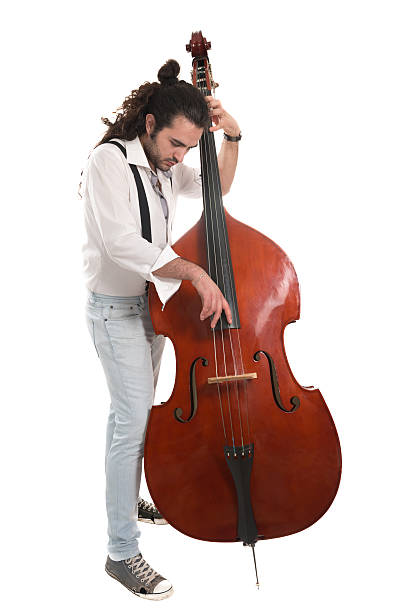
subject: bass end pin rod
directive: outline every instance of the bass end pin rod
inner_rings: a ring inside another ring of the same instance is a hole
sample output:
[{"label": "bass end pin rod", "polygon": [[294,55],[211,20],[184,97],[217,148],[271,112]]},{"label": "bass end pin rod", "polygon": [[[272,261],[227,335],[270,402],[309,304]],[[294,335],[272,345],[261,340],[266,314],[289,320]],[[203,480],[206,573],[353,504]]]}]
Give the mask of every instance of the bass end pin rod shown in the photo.
[{"label": "bass end pin rod", "polygon": [[255,543],[251,544],[251,548],[252,548],[254,564],[256,577],[256,585],[259,591],[259,582],[257,568],[255,553]]},{"label": "bass end pin rod", "polygon": [[252,549],[254,564],[255,571],[256,577],[256,585],[259,591],[259,580],[258,576],[256,560],[255,553],[255,543],[253,543],[249,544],[244,542],[243,545],[246,546],[250,546]]}]

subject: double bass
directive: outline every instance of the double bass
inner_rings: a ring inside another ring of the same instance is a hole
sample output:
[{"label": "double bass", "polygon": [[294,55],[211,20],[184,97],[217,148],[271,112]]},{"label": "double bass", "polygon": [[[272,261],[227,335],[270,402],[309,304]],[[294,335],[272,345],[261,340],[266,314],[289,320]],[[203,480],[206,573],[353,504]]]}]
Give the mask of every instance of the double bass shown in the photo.
[{"label": "double bass", "polygon": [[[154,287],[149,287],[149,307],[155,332],[172,339],[176,358],[176,374],[174,387],[168,402],[152,407],[147,428],[144,459],[147,484],[154,503],[170,524],[185,535],[201,540],[216,542],[240,542],[252,548],[256,571],[254,545],[258,541],[294,534],[312,525],[328,510],[337,492],[341,474],[341,454],[339,440],[333,420],[320,391],[299,385],[291,371],[285,351],[283,339],[285,326],[300,318],[300,302],[298,280],[290,259],[275,242],[229,215],[223,205],[214,134],[205,129],[199,143],[204,207],[201,219],[173,246],[177,254],[203,267],[221,290],[231,308],[233,322],[228,324],[224,312],[213,330],[207,322],[200,322],[201,300],[191,284],[185,280],[163,310]],[[207,52],[211,46],[200,32],[194,32],[187,48],[193,57],[192,82],[205,95],[210,95],[215,86]]]}]

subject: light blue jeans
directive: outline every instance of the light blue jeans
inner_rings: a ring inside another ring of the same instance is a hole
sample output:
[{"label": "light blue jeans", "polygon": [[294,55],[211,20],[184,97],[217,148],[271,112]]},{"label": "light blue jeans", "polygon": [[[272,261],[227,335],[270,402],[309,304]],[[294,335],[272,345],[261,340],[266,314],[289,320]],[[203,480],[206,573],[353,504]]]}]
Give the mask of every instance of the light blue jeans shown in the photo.
[{"label": "light blue jeans", "polygon": [[89,292],[86,308],[86,320],[96,351],[104,370],[110,394],[111,401],[107,427],[105,464],[106,480],[106,504],[108,520],[108,553],[112,560],[117,561],[135,556],[140,552],[138,542],[140,535],[137,520],[137,505],[141,475],[145,433],[158,376],[165,338],[154,333],[148,309],[147,295],[131,297],[111,296]]}]

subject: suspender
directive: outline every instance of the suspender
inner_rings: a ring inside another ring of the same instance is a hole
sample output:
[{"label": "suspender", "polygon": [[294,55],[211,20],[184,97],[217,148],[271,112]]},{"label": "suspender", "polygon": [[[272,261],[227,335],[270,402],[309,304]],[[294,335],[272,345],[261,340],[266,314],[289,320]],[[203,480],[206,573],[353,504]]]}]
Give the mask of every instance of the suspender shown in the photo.
[{"label": "suspender", "polygon": [[[142,237],[152,243],[151,230],[151,225],[149,209],[146,194],[137,166],[129,163],[131,169],[134,176],[137,187],[140,211],[142,230]],[[111,144],[115,144],[122,152],[126,159],[127,157],[126,148],[121,144],[115,141],[107,141]]]}]

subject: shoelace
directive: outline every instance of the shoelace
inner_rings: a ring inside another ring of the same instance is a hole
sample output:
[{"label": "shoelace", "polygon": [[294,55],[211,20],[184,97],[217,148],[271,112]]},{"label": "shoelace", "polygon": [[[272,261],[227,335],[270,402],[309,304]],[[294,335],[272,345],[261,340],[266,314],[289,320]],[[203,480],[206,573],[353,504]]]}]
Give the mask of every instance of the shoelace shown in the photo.
[{"label": "shoelace", "polygon": [[138,556],[130,558],[125,561],[132,573],[142,580],[141,581],[146,583],[147,587],[157,575],[159,577],[159,573],[154,570],[150,566],[143,558],[140,553]]},{"label": "shoelace", "polygon": [[150,503],[144,500],[141,500],[139,503],[140,506],[148,511],[154,512],[157,511],[157,510],[153,503]]}]

